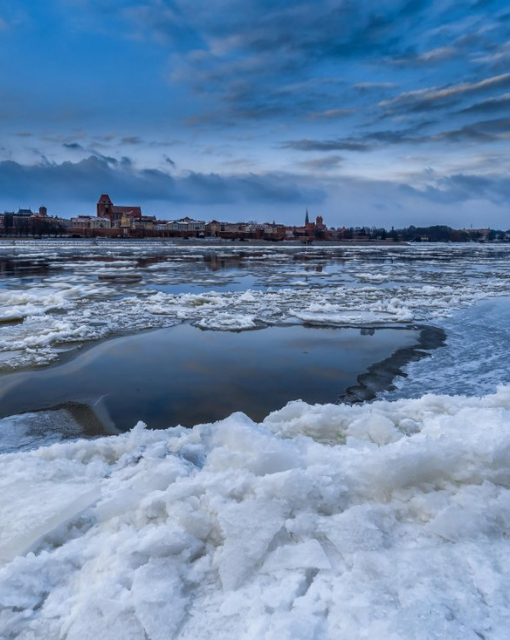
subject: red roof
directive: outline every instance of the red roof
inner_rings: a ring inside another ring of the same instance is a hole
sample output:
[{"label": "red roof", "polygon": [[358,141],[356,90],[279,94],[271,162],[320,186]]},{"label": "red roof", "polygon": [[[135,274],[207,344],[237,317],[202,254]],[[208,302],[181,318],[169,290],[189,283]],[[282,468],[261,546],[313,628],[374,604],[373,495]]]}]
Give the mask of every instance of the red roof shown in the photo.
[{"label": "red roof", "polygon": [[141,206],[122,206],[114,205],[111,209],[111,213],[123,214],[128,215],[132,217],[142,217]]}]

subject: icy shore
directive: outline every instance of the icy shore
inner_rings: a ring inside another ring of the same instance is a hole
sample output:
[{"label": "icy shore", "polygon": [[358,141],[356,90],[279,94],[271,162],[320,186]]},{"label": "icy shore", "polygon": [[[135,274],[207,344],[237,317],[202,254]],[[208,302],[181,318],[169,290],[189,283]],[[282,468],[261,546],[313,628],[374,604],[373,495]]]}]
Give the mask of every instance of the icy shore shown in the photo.
[{"label": "icy shore", "polygon": [[[0,293],[0,359],[4,370],[55,361],[63,349],[123,332],[188,322],[204,328],[229,331],[299,321],[317,325],[358,326],[431,323],[447,330],[447,345],[406,368],[410,374],[385,400],[363,405],[313,405],[293,401],[257,425],[239,412],[218,423],[155,432],[140,425],[124,435],[64,443],[49,429],[42,440],[52,446],[0,455],[0,634],[2,639],[201,640],[364,640],[506,640],[510,626],[510,386],[496,386],[498,381],[509,385],[510,247],[439,246],[351,249],[325,255],[323,251],[231,251],[215,258],[245,266],[212,272],[194,248],[176,251],[143,246],[127,251],[112,242],[75,256],[75,247],[50,243],[42,247],[4,248],[8,276]],[[41,434],[26,414],[1,420],[6,450],[36,447]],[[65,413],[65,431],[73,438],[77,425]],[[40,282],[28,274],[35,264],[44,267]]]},{"label": "icy shore", "polygon": [[348,638],[493,640],[507,638],[510,625],[510,556],[507,549],[510,526],[510,387],[500,387],[497,393],[480,398],[437,396],[353,406],[289,404],[258,425],[239,413],[217,424],[150,432],[140,424],[130,433],[119,436],[43,447],[35,451],[2,456],[0,504],[0,593],[2,638],[22,640],[47,638],[123,640],[245,639],[290,640]]}]

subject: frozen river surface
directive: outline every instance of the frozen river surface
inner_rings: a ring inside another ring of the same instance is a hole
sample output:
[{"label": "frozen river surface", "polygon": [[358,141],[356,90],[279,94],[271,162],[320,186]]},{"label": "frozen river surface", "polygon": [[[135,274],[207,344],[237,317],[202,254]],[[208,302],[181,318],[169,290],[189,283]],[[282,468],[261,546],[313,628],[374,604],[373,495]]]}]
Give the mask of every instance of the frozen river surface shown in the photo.
[{"label": "frozen river surface", "polygon": [[478,245],[289,248],[172,246],[152,244],[95,244],[57,243],[1,245],[0,344],[4,384],[30,367],[73,361],[71,350],[107,337],[188,323],[205,330],[228,331],[301,324],[367,330],[432,324],[447,330],[446,344],[407,368],[408,374],[383,400],[353,406],[292,401],[256,423],[240,412],[213,424],[153,431],[140,424],[129,433],[16,451],[16,434],[23,434],[33,415],[5,417],[0,422],[12,453],[0,456],[0,628],[7,639],[201,639],[334,640],[341,638],[504,640],[510,627],[510,398],[508,354],[510,343],[510,247]]},{"label": "frozen river surface", "polygon": [[105,242],[97,245],[85,242],[73,242],[0,244],[0,365],[4,370],[55,362],[64,351],[101,338],[145,329],[171,326],[186,320],[203,329],[223,330],[244,330],[296,321],[314,325],[341,326],[393,326],[414,323],[433,323],[480,299],[508,294],[510,290],[510,246],[469,245],[356,247],[285,247],[193,246],[187,247],[152,243]]}]

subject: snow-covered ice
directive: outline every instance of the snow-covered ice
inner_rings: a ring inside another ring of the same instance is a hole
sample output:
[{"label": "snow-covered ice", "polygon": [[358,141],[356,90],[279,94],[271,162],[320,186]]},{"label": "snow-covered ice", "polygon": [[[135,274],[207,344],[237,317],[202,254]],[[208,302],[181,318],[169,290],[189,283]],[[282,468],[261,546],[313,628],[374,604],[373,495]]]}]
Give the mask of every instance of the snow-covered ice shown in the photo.
[{"label": "snow-covered ice", "polygon": [[34,451],[3,456],[0,499],[0,545],[0,621],[3,638],[132,639],[300,639],[321,638],[456,639],[506,639],[510,622],[510,557],[507,546],[510,523],[510,387],[501,387],[495,394],[480,398],[435,396],[358,406],[289,404],[257,425],[241,413],[214,424],[152,432],[139,423],[130,434],[46,447]]}]

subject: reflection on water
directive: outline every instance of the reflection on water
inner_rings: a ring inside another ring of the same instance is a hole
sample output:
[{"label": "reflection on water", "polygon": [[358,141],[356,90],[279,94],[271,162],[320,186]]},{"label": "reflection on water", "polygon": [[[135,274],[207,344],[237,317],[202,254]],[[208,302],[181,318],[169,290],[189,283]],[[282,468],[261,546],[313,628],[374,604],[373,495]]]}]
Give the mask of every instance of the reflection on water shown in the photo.
[{"label": "reflection on water", "polygon": [[0,287],[12,289],[29,285],[38,287],[55,284],[55,278],[65,281],[93,282],[99,286],[96,296],[115,298],[114,287],[121,290],[127,285],[136,285],[137,293],[159,291],[169,294],[194,293],[210,290],[238,292],[253,289],[281,288],[294,285],[320,289],[326,281],[330,284],[359,285],[358,280],[346,271],[347,262],[341,249],[326,251],[295,248],[290,252],[268,254],[268,250],[229,248],[216,249],[197,247],[196,251],[186,252],[170,246],[152,255],[136,255],[132,245],[114,252],[104,252],[95,247],[98,255],[78,252],[70,245],[67,250],[48,254],[16,255],[18,249],[11,247],[12,255],[0,255]]},{"label": "reflection on water", "polygon": [[5,416],[31,410],[47,408],[70,401],[101,403],[118,430],[130,429],[140,418],[153,428],[162,428],[179,424],[187,426],[224,418],[234,411],[243,411],[256,420],[261,420],[271,411],[282,407],[287,401],[299,398],[311,403],[333,402],[373,363],[385,359],[398,348],[413,345],[418,333],[412,330],[379,329],[372,331],[353,329],[311,328],[300,326],[275,327],[242,333],[202,331],[190,325],[184,324],[172,328],[106,341],[82,353],[71,362],[42,370],[6,375],[0,378],[0,415]]}]

